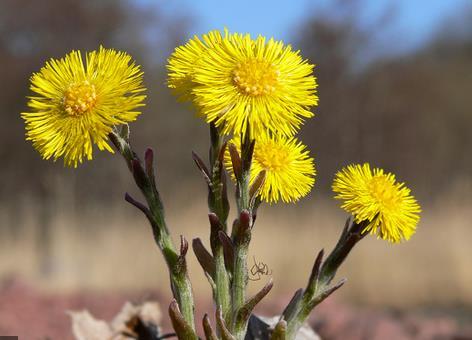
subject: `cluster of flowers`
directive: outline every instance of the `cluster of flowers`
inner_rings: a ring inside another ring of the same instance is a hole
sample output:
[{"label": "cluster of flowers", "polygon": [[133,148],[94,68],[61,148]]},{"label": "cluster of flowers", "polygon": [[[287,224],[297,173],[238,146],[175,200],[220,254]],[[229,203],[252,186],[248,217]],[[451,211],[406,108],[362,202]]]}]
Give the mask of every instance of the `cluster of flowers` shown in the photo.
[{"label": "cluster of flowers", "polygon": [[[168,85],[182,101],[190,102],[200,117],[213,124],[240,150],[242,138],[248,135],[256,141],[250,182],[254,181],[263,169],[267,174],[259,195],[261,200],[271,203],[279,201],[295,202],[309,193],[315,183],[315,170],[314,161],[305,146],[294,137],[305,119],[314,116],[310,110],[318,101],[316,92],[317,84],[313,72],[314,65],[303,59],[299,52],[279,41],[224,31],[211,31],[201,37],[195,37],[176,49],[168,61]],[[96,51],[87,53],[84,61],[80,51],[73,51],[60,60],[52,59],[31,78],[31,90],[36,94],[29,99],[30,112],[21,113],[26,123],[27,138],[45,159],[63,158],[66,165],[75,167],[85,159],[92,159],[93,143],[101,150],[113,151],[109,144],[109,135],[115,126],[126,124],[136,119],[146,96],[141,69],[127,53],[101,47]],[[394,175],[377,168],[373,169],[367,163],[362,165],[350,165],[336,174],[333,185],[336,198],[343,201],[342,208],[353,215],[357,223],[368,221],[364,230],[392,242],[399,242],[410,237],[415,231],[419,218],[420,207],[403,183],[396,182]],[[231,172],[230,156],[226,155],[227,170]]]},{"label": "cluster of flowers", "polygon": [[[268,41],[261,36],[254,40],[247,34],[230,34],[227,30],[222,34],[218,31],[213,31],[200,37],[195,37],[175,51],[169,59],[169,85],[181,100],[191,102],[199,114],[209,123],[214,123],[224,134],[233,136],[232,141],[240,151],[241,138],[248,134],[256,141],[250,182],[253,183],[260,171],[265,170],[266,174],[265,182],[260,193],[262,200],[272,203],[281,200],[285,202],[293,202],[308,194],[315,183],[315,173],[314,160],[310,157],[306,147],[293,136],[299,129],[304,119],[314,116],[308,109],[317,103],[316,89],[317,85],[313,72],[313,66],[290,48],[272,39]],[[232,166],[228,152],[226,159],[227,169],[231,172]]]}]

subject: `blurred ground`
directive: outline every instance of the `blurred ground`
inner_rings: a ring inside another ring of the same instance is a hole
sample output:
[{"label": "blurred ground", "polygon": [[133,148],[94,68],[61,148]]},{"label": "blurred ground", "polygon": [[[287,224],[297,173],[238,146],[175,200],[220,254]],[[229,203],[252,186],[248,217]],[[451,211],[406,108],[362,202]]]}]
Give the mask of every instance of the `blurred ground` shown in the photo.
[{"label": "blurred ground", "polygon": [[[28,227],[37,223],[33,204],[19,214],[25,227],[17,232],[4,233],[0,240],[0,276],[17,275],[46,291],[74,291],[80,289],[108,291],[151,289],[163,287],[167,290],[167,275],[165,265],[155,245],[145,218],[131,206],[124,202],[106,210],[100,207],[72,212],[63,209],[61,203],[68,204],[65,197],[57,197],[56,206],[49,226],[50,238],[46,250],[43,241],[42,229]],[[444,197],[441,202],[423,206],[422,218],[417,231],[410,241],[395,245],[368,236],[356,247],[337,275],[349,278],[349,283],[339,292],[343,299],[366,304],[376,304],[406,307],[428,304],[455,305],[472,305],[472,255],[470,251],[470,221],[472,217],[469,201]],[[328,252],[337,240],[346,216],[334,200],[323,200],[314,198],[295,205],[264,206],[260,209],[250,249],[250,259],[266,263],[273,273],[275,285],[272,295],[290,294],[305,283],[316,253],[323,247]],[[182,234],[189,240],[198,236],[207,243],[208,232],[207,209],[204,204],[193,201],[197,197],[207,197],[203,183],[201,188],[182,198],[163,196],[166,203],[168,223],[175,240]],[[210,294],[206,279],[191,253],[190,272],[195,282],[195,289],[204,297]],[[265,280],[250,282],[255,291]],[[15,223],[15,217],[2,221],[6,224]]]},{"label": "blurred ground", "polygon": [[[36,289],[17,280],[10,280],[2,283],[0,290],[0,335],[15,335],[22,339],[55,339],[72,340],[71,321],[65,311],[89,310],[95,317],[106,320],[111,320],[117,313],[126,301],[138,303],[148,300],[161,301],[164,310],[165,304],[160,295],[155,292],[137,293],[114,293],[98,294],[94,293],[42,294]],[[472,339],[472,325],[467,325],[442,311],[432,316],[423,311],[404,312],[371,308],[355,308],[349,307],[330,298],[317,309],[311,323],[317,332],[323,339],[344,340],[380,340],[384,339],[407,340],[453,339],[460,340]],[[259,309],[260,315],[270,315],[282,309],[281,300],[276,303]],[[202,317],[202,313],[213,310],[211,305],[206,304],[206,309],[199,303],[198,318]],[[170,331],[170,325],[168,319],[164,316],[164,322],[162,326],[165,332]]]},{"label": "blurred ground", "polygon": [[[160,254],[154,246],[150,231],[144,217],[124,202],[109,210],[93,209],[78,212],[62,211],[59,197],[55,216],[51,221],[51,237],[48,253],[44,253],[39,232],[0,238],[0,276],[5,280],[0,293],[0,334],[24,332],[24,339],[35,339],[48,334],[53,339],[68,339],[69,322],[63,311],[70,309],[89,309],[98,316],[110,319],[125,300],[142,301],[149,298],[156,298],[164,305],[170,301],[167,272]],[[424,206],[424,213],[417,232],[410,241],[396,246],[369,236],[360,243],[338,273],[338,277],[348,277],[348,283],[334,295],[337,302],[327,301],[314,315],[313,321],[318,331],[328,339],[472,339],[469,329],[472,324],[472,258],[470,250],[470,201],[459,204],[457,199],[444,196],[441,203]],[[316,252],[322,248],[329,250],[334,244],[344,222],[344,215],[335,202],[314,199],[297,205],[285,205],[261,208],[256,225],[250,255],[267,264],[272,271],[275,283],[274,289],[262,304],[260,312],[267,314],[279,313],[294,291],[304,286]],[[208,229],[204,204],[193,203],[193,198],[205,195],[204,185],[193,194],[181,199],[170,197],[168,207],[168,221],[174,236],[182,234],[188,238],[199,237],[205,240]],[[190,269],[200,314],[210,310],[208,298],[211,294],[206,281],[192,254],[189,255]],[[250,291],[254,291],[268,279],[264,277],[259,281],[250,281]],[[35,216],[23,215],[24,224],[35,223]],[[177,205],[186,209],[179,213],[174,210]],[[32,204],[29,211],[34,212]]]}]

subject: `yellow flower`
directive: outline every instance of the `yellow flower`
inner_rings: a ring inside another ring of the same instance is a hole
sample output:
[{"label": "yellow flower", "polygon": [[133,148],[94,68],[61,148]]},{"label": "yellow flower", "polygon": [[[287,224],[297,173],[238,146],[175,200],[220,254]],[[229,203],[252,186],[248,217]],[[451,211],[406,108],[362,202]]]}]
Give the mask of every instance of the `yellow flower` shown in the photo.
[{"label": "yellow flower", "polygon": [[80,51],[73,51],[60,60],[51,59],[38,73],[33,74],[30,88],[36,94],[30,98],[28,105],[32,111],[21,114],[26,123],[26,136],[45,159],[64,157],[64,165],[75,167],[85,159],[92,159],[92,145],[96,144],[99,149],[114,152],[108,143],[108,135],[112,130],[113,126],[134,121],[140,112],[135,109],[143,105],[144,96],[143,75],[139,66],[135,65],[130,56],[126,53],[100,47],[99,51],[88,52],[84,63]]},{"label": "yellow flower", "polygon": [[[298,141],[292,137],[286,137],[282,135],[271,137],[267,135],[260,135],[256,141],[254,151],[250,176],[250,184],[252,184],[260,172],[266,170],[266,177],[263,185],[260,191],[259,195],[262,200],[271,203],[275,203],[281,200],[284,202],[295,202],[309,193],[314,185],[316,173],[314,163],[314,159],[310,157],[305,145]],[[226,167],[234,179],[229,151],[225,153],[225,163]],[[232,140],[239,152],[241,143],[240,138],[234,137]]]},{"label": "yellow flower", "polygon": [[409,239],[415,232],[421,210],[419,205],[411,194],[409,189],[402,183],[396,182],[395,175],[385,172],[378,168],[371,169],[368,163],[361,165],[351,165],[343,169],[336,174],[333,184],[333,191],[338,194],[334,197],[343,201],[342,208],[353,215],[356,222],[370,221],[364,231],[368,231],[373,234],[377,234],[381,238],[396,243]]},{"label": "yellow flower", "polygon": [[215,30],[203,35],[201,40],[198,36],[195,36],[186,43],[185,45],[177,47],[168,60],[167,68],[168,70],[168,87],[172,89],[175,95],[182,101],[192,101],[193,99],[192,90],[196,84],[193,81],[193,72],[195,64],[208,49],[212,48],[216,45],[221,43],[222,39],[221,33]]},{"label": "yellow flower", "polygon": [[286,46],[281,42],[272,39],[268,41],[261,36],[254,40],[248,35],[226,33],[220,43],[214,45],[203,53],[194,66],[192,78],[195,85],[192,90],[195,97],[195,102],[207,122],[214,122],[226,134],[245,135],[248,131],[255,137],[266,132],[293,136],[305,119],[313,116],[310,107],[317,104],[316,87],[316,80],[312,73],[314,66],[301,58],[299,51],[293,51],[290,45]]}]

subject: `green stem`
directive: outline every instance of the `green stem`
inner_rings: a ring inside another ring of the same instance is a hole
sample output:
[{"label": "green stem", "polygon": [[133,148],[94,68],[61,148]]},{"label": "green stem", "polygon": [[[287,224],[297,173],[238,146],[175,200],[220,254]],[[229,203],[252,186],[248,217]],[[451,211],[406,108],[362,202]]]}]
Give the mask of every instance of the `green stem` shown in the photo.
[{"label": "green stem", "polygon": [[304,296],[302,301],[297,308],[293,317],[286,320],[287,324],[286,337],[291,340],[295,339],[296,335],[308,317],[312,310],[309,306],[310,306],[310,301]]},{"label": "green stem", "polygon": [[236,199],[239,217],[234,226],[232,232],[232,237],[234,245],[234,256],[232,290],[232,310],[233,318],[231,326],[232,333],[237,340],[244,340],[247,330],[247,322],[249,318],[238,318],[239,313],[243,309],[246,302],[246,290],[248,279],[247,259],[249,246],[251,239],[251,231],[253,223],[253,210],[251,206],[250,193],[250,175],[254,146],[255,141],[250,139],[248,134],[241,141],[241,152],[239,157],[233,150],[232,159],[233,167],[237,181]]},{"label": "green stem", "polygon": [[247,265],[247,261],[248,247],[245,245],[241,245],[236,248],[235,252],[234,267],[234,273],[232,285],[232,293],[233,315],[233,323],[232,332],[236,339],[244,339],[247,327],[247,323],[241,324],[237,323],[237,316],[240,309],[244,305],[246,297],[245,293],[248,280]]},{"label": "green stem", "polygon": [[[235,247],[234,268],[232,287],[232,295],[233,315],[232,332],[237,340],[244,340],[247,329],[247,322],[239,322],[237,317],[240,310],[245,305],[246,295],[246,289],[248,281],[247,256],[251,237],[252,215],[249,211],[249,171],[243,173],[242,180],[238,183],[239,187],[238,208],[240,217],[235,226],[236,230],[234,234]],[[245,220],[242,219],[244,214]]]},{"label": "green stem", "polygon": [[231,322],[230,293],[230,283],[224,260],[223,248],[220,245],[216,250],[214,255],[216,271],[215,272],[216,298],[216,302],[217,306],[220,306],[225,320],[228,324]]},{"label": "green stem", "polygon": [[243,173],[241,181],[239,185],[238,212],[241,213],[241,211],[246,210],[250,211],[250,187],[249,189],[250,176],[249,172],[245,173]]},{"label": "green stem", "polygon": [[[218,217],[222,231],[227,232],[227,219],[229,210],[223,166],[221,157],[223,145],[223,137],[219,132],[217,128],[212,124],[210,128],[211,143],[210,152],[211,182],[209,196],[209,209]],[[230,292],[230,279],[226,267],[224,257],[224,252],[218,234],[219,230],[212,228],[210,237],[215,264],[215,275],[214,279],[216,288],[215,297],[215,304],[220,307],[224,318],[227,324],[231,323]]]},{"label": "green stem", "polygon": [[[181,249],[180,255],[176,249],[165,221],[164,208],[158,191],[156,187],[152,166],[152,161],[153,155],[150,149],[146,152],[146,165],[144,169],[137,155],[132,149],[127,139],[118,133],[114,132],[110,134],[110,138],[113,143],[125,160],[132,174],[137,185],[145,198],[147,203],[147,207],[133,199],[129,195],[125,196],[127,200],[145,213],[152,227],[154,238],[158,247],[161,251],[168,267],[172,291],[185,320],[195,332],[194,311],[194,302],[191,284],[187,274],[187,267],[185,261],[185,257],[186,249]],[[198,339],[195,333],[194,339]]]},{"label": "green stem", "polygon": [[336,290],[342,286],[345,281],[343,280],[333,286],[329,286],[335,276],[337,271],[357,243],[367,234],[363,232],[367,222],[356,223],[349,219],[336,245],[324,262],[322,264],[323,251],[320,252],[316,261],[306,289],[304,291],[300,301],[294,305],[294,310],[289,313],[286,317],[287,325],[287,339],[294,339],[298,331],[315,307]]},{"label": "green stem", "polygon": [[319,276],[319,281],[327,285],[332,281],[335,276],[337,271],[357,243],[368,234],[363,232],[368,222],[368,221],[356,223],[350,219],[347,220],[346,226],[338,242],[335,247],[324,262],[321,268]]},{"label": "green stem", "polygon": [[[171,274],[171,281],[172,289],[174,297],[179,305],[183,316],[185,321],[189,324],[195,333],[194,309],[194,301],[191,284],[186,274]],[[199,339],[194,333],[195,337],[190,339]]]}]

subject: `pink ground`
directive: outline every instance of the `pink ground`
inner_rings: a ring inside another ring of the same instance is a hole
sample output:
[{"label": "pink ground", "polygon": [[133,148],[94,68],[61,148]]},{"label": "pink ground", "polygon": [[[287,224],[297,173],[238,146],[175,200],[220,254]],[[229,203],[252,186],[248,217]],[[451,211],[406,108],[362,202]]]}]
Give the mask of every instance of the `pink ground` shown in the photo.
[{"label": "pink ground", "polygon": [[[59,339],[64,340],[73,339],[70,329],[70,320],[64,311],[88,309],[96,317],[109,320],[118,312],[126,300],[141,302],[144,295],[148,300],[159,300],[158,294],[96,294],[92,293],[62,294],[41,294],[33,288],[17,280],[10,280],[0,285],[0,335],[17,335],[21,339],[31,340],[42,339]],[[472,326],[463,321],[460,322],[451,317],[445,316],[426,317],[422,313],[394,313],[385,311],[363,308],[352,308],[329,299],[317,308],[313,320],[313,324],[317,332],[325,339],[359,340],[412,339],[424,340],[435,339],[452,339],[461,340],[472,339]],[[273,306],[275,310],[281,310],[281,306]]]}]

